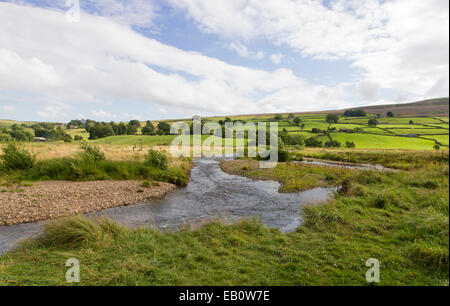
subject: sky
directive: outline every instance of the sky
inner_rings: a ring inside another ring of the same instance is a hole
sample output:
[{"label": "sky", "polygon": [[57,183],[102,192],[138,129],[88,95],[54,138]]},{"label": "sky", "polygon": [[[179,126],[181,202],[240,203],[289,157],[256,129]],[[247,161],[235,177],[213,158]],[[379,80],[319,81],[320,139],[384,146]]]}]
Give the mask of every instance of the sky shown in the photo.
[{"label": "sky", "polygon": [[9,0],[0,0],[0,119],[67,122],[72,119],[91,119],[105,121],[151,120],[185,118],[197,114],[202,116],[294,112],[340,109],[377,104],[409,102],[449,96],[449,0],[443,0],[198,0]]}]

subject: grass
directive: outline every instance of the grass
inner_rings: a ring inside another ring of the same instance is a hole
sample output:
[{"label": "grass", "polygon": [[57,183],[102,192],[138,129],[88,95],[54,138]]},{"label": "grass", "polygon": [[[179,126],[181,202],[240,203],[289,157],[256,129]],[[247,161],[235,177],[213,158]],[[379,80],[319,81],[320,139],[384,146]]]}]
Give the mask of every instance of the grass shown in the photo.
[{"label": "grass", "polygon": [[319,167],[312,165],[288,163],[278,163],[277,167],[270,169],[259,169],[259,162],[254,160],[235,160],[231,161],[225,161],[221,163],[221,168],[226,172],[248,177],[259,180],[274,180],[279,181],[282,185],[280,192],[293,192],[302,191],[317,187],[327,187],[339,184],[347,175],[352,175],[354,171],[350,171],[335,167]]},{"label": "grass", "polygon": [[[18,167],[24,163],[17,163],[16,160],[24,157],[15,152],[13,163],[14,167],[12,169],[5,161],[0,164],[0,173],[2,177],[2,181],[14,181],[18,182],[23,181],[58,180],[84,181],[101,180],[124,180],[147,179],[172,183],[181,186],[187,185],[189,171],[191,166],[190,159],[184,158],[177,159],[172,157],[167,158],[167,164],[164,169],[160,169],[138,158],[127,160],[107,160],[101,149],[98,151],[102,155],[100,159],[93,159],[78,147],[78,151],[66,157],[46,159],[41,159],[36,162],[32,161],[28,167]],[[147,150],[142,150],[142,158],[147,152]],[[2,150],[4,155],[9,151]]]},{"label": "grass", "polygon": [[[285,234],[262,225],[255,219],[228,225],[218,221],[194,230],[188,227],[176,232],[161,232],[150,228],[131,230],[105,219],[96,221],[80,217],[61,220],[49,225],[45,234],[37,240],[27,241],[14,251],[0,257],[0,285],[68,285],[65,281],[65,261],[70,258],[77,258],[81,265],[81,285],[365,285],[366,259],[377,258],[380,262],[381,285],[449,285],[449,205],[448,188],[449,176],[448,161],[443,165],[435,165],[433,161],[425,160],[420,168],[411,167],[410,171],[390,172],[357,171],[346,177],[342,184],[343,188],[336,199],[320,205],[306,206],[303,217],[306,222],[294,232]],[[284,176],[289,169],[281,166],[279,175]]]},{"label": "grass", "polygon": [[430,135],[426,137],[433,139],[434,139],[441,143],[441,144],[446,145],[448,146],[449,144],[449,136],[447,135]]},{"label": "grass", "polygon": [[[338,133],[332,133],[331,135],[333,139],[345,144],[346,141],[352,141],[355,143],[357,148],[372,149],[399,149],[422,150],[432,150],[435,143],[434,141],[417,138],[402,137],[392,136],[387,136],[367,134],[360,134]],[[405,130],[404,134],[408,134],[408,130]]]},{"label": "grass", "polygon": [[99,144],[125,145],[141,145],[146,146],[150,145],[155,146],[165,146],[170,145],[170,143],[178,136],[174,135],[152,136],[147,136],[126,135],[122,136],[116,136],[108,137],[91,141],[92,143]]},{"label": "grass", "polygon": [[71,158],[56,159],[38,162],[33,168],[27,171],[19,171],[7,174],[16,180],[32,181],[53,180],[87,181],[100,180],[123,180],[146,179],[167,182],[182,186],[186,186],[188,179],[188,169],[180,167],[175,167],[165,170],[161,170],[138,161],[99,161],[95,162],[91,161],[87,161]]},{"label": "grass", "polygon": [[433,164],[444,165],[448,163],[449,157],[448,151],[436,151],[432,152],[424,151],[415,151],[417,152],[405,151],[379,150],[364,150],[342,149],[307,149],[309,150],[296,151],[292,152],[298,154],[302,157],[342,162],[357,163],[378,164],[390,168],[408,170],[420,168],[427,164]]}]

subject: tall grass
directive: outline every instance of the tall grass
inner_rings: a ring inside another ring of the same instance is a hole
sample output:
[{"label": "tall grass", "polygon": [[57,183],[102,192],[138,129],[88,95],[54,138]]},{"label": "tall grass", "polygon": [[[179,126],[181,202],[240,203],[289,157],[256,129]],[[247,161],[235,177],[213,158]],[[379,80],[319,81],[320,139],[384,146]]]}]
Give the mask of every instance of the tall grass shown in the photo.
[{"label": "tall grass", "polygon": [[64,180],[79,181],[102,180],[120,180],[143,179],[148,179],[167,182],[182,186],[186,185],[188,181],[188,174],[180,167],[173,167],[163,170],[150,166],[138,161],[111,161],[105,160],[96,162],[91,160],[87,160],[71,158],[56,159],[37,162],[34,167],[27,171],[16,172],[15,176],[24,180]]},{"label": "tall grass", "polygon": [[188,171],[190,170],[182,165],[169,167],[168,165],[162,169],[150,164],[134,160],[130,161],[114,161],[106,160],[103,153],[98,147],[91,145],[83,144],[81,152],[77,154],[77,157],[69,157],[38,161],[39,162],[30,161],[31,156],[25,149],[16,147],[13,144],[11,150],[9,145],[5,147],[6,152],[1,156],[5,156],[1,171],[8,175],[11,179],[22,180],[66,180],[79,181],[102,180],[120,180],[147,179],[168,182],[181,186],[185,186],[188,181]]},{"label": "tall grass", "polygon": [[371,151],[372,152],[363,151],[335,151],[324,150],[320,151],[304,151],[298,152],[300,156],[305,157],[327,160],[355,163],[364,163],[377,164],[396,169],[402,169],[406,170],[415,168],[419,168],[427,164],[433,163],[442,164],[448,163],[449,155],[449,151],[435,152],[407,152]]},{"label": "tall grass", "polygon": [[0,156],[0,160],[1,162],[0,167],[2,167],[4,171],[13,170],[28,170],[32,168],[35,162],[35,157],[31,154],[21,145],[13,141],[12,141],[2,148],[2,153]]}]

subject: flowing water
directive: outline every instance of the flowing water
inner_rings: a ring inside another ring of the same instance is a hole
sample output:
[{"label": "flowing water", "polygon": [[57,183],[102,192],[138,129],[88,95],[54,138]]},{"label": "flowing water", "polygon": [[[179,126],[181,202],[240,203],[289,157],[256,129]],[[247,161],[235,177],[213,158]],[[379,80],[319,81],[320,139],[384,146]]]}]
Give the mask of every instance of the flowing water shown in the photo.
[{"label": "flowing water", "polygon": [[[142,203],[130,206],[125,206],[108,209],[95,213],[88,214],[88,216],[106,216],[123,224],[131,227],[152,226],[162,229],[173,230],[187,223],[195,225],[218,218],[228,221],[235,221],[240,219],[254,217],[259,219],[269,227],[277,228],[284,232],[294,231],[302,222],[301,211],[303,204],[323,202],[333,197],[336,188],[316,188],[308,191],[295,193],[279,193],[280,183],[272,181],[258,181],[243,177],[228,174],[222,171],[218,160],[201,158],[196,160],[187,187],[179,188],[168,194],[165,198],[153,200],[149,203]],[[45,222],[31,223],[0,227],[0,253],[5,252],[23,239],[35,236],[40,233]]]}]

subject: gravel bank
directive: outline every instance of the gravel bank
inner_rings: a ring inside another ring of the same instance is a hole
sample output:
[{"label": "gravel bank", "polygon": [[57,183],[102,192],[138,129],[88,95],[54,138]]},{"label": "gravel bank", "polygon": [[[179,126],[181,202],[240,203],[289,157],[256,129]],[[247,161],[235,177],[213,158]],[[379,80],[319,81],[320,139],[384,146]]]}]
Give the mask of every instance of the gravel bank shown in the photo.
[{"label": "gravel bank", "polygon": [[160,182],[156,185],[148,188],[142,187],[142,181],[102,181],[80,182],[54,181],[35,182],[32,187],[0,187],[0,226],[44,220],[80,214],[97,211],[108,208],[119,206],[130,205],[156,198],[165,196],[169,191],[173,190],[177,187],[172,184]]}]

